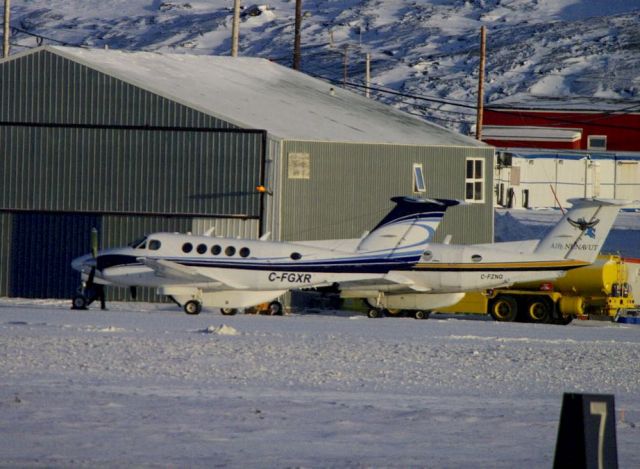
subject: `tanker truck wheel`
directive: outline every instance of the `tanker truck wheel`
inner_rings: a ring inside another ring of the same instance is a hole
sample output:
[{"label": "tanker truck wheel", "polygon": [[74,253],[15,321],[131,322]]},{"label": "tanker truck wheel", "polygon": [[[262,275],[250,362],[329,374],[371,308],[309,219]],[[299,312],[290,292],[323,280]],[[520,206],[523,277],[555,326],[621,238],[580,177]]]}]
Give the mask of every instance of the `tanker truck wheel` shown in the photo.
[{"label": "tanker truck wheel", "polygon": [[492,300],[489,306],[491,315],[496,321],[505,322],[511,322],[515,321],[518,312],[517,309],[517,302],[512,296],[499,296]]},{"label": "tanker truck wheel", "polygon": [[533,323],[549,323],[552,317],[553,309],[553,304],[546,298],[533,297],[526,300],[526,319]]}]

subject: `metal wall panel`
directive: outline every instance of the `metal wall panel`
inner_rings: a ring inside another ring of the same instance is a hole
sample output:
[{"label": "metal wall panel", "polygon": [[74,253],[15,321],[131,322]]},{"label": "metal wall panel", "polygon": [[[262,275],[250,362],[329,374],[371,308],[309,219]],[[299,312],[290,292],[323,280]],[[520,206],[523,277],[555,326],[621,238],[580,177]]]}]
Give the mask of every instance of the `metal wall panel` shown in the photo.
[{"label": "metal wall panel", "polygon": [[0,210],[82,211],[163,214],[258,217],[260,210],[260,197],[254,190],[259,182],[265,138],[263,131],[243,131],[228,123],[61,57],[49,51],[41,51],[0,63],[0,138],[3,144],[0,180]]},{"label": "metal wall panel", "polygon": [[283,160],[282,155],[283,141],[268,137],[265,167],[265,185],[272,193],[265,196],[264,212],[263,217],[263,233],[270,233],[270,240],[281,240],[281,215],[282,193],[282,168]]},{"label": "metal wall panel", "polygon": [[0,296],[8,296],[10,275],[11,255],[11,233],[12,217],[10,213],[6,213],[0,212]]},{"label": "metal wall panel", "polygon": [[212,218],[197,218],[193,220],[191,231],[195,235],[201,235],[213,228],[212,236],[229,237],[238,237],[250,239],[258,239],[259,221],[256,219],[250,219],[246,220],[238,219]]},{"label": "metal wall panel", "polygon": [[[427,192],[422,196],[465,199],[465,157],[485,158],[485,203],[471,204],[451,209],[438,229],[436,239],[441,240],[448,234],[453,234],[453,242],[462,244],[493,242],[493,206],[492,201],[493,179],[493,147],[429,147],[398,145],[378,145],[288,141],[284,143],[282,178],[282,238],[292,240],[326,239],[358,237],[366,230],[370,230],[393,206],[390,197],[398,195],[413,195],[413,163],[423,163]],[[293,179],[288,177],[288,154],[297,152],[310,154],[310,179]]]},{"label": "metal wall panel", "polygon": [[0,209],[11,210],[78,211],[137,213],[196,214],[211,216],[235,216],[255,217],[259,215],[259,196],[254,187],[259,184],[263,134],[259,133],[241,134],[124,130],[43,128],[0,126],[0,140],[6,144],[1,165]]},{"label": "metal wall panel", "polygon": [[170,126],[199,126],[221,128],[236,128],[236,126],[120,80],[46,50],[42,50],[0,64],[0,79],[3,85],[0,91],[0,121],[38,122],[79,124]]}]

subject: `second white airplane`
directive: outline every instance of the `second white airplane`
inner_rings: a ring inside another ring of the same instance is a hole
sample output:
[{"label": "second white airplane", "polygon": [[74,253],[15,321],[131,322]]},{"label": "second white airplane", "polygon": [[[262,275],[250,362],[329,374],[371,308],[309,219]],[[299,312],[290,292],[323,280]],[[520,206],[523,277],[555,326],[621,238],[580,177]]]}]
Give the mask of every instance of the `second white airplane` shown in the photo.
[{"label": "second white airplane", "polygon": [[[394,197],[395,208],[365,236],[357,240],[334,240],[291,242],[279,242],[170,233],[153,233],[123,248],[107,249],[75,259],[71,266],[82,273],[84,282],[128,287],[143,286],[158,288],[158,293],[172,297],[189,314],[198,314],[203,306],[221,308],[222,314],[233,314],[235,310],[269,302],[272,313],[282,313],[282,306],[276,299],[289,290],[337,286],[342,297],[366,298],[373,308],[371,316],[385,308],[429,310],[456,304],[465,292],[508,286],[516,282],[555,279],[568,270],[593,263],[609,232],[620,208],[630,202],[610,199],[571,199],[573,206],[543,239],[531,241],[468,245],[435,244],[431,242],[446,209],[461,203],[455,200]],[[74,307],[83,307],[93,299],[85,295],[74,297]]]}]

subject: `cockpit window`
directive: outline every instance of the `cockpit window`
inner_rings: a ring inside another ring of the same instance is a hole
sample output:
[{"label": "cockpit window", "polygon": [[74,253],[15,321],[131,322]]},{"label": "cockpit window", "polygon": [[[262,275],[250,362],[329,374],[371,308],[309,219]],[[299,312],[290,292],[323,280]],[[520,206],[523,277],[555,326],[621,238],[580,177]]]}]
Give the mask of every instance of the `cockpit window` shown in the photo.
[{"label": "cockpit window", "polygon": [[154,240],[150,240],[148,244],[148,249],[151,250],[159,250],[161,246],[161,242],[158,240],[152,239]]},{"label": "cockpit window", "polygon": [[143,248],[145,247],[141,245],[146,245],[146,243],[147,237],[145,236],[140,238],[139,238],[131,242],[128,246],[132,248]]}]

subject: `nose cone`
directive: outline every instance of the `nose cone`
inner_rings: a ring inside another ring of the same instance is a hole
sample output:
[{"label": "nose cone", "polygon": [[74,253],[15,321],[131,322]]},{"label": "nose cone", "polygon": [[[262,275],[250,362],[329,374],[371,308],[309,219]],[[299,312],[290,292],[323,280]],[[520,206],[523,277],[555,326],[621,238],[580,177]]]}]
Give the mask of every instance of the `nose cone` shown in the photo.
[{"label": "nose cone", "polygon": [[93,258],[91,254],[88,254],[83,256],[78,257],[72,260],[71,265],[72,268],[80,272],[88,272],[91,268],[96,266],[96,262],[94,258]]}]

